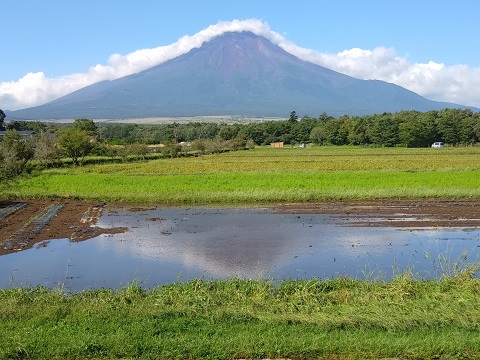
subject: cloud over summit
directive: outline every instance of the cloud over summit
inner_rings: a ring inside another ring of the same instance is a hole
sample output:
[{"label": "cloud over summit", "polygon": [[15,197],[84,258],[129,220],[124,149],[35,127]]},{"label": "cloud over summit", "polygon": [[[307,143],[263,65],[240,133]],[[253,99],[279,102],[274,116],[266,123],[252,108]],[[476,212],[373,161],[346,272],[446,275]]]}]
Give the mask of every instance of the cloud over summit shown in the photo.
[{"label": "cloud over summit", "polygon": [[55,78],[47,78],[43,72],[29,73],[17,81],[0,82],[0,108],[14,110],[43,104],[84,87],[103,80],[112,80],[145,70],[181,55],[226,32],[236,32],[249,31],[257,35],[264,37],[285,50],[302,59],[360,79],[377,79],[397,84],[432,100],[445,101],[480,107],[480,89],[477,85],[480,81],[480,68],[474,68],[464,65],[447,66],[433,61],[426,63],[410,63],[406,57],[402,57],[393,49],[379,46],[371,50],[355,48],[342,51],[336,54],[325,54],[314,50],[302,48],[289,41],[282,35],[271,30],[267,23],[255,19],[220,22],[210,26],[191,36],[185,35],[173,44],[154,48],[137,50],[126,55],[111,54],[106,65],[98,64],[89,68],[87,72],[73,74]]}]

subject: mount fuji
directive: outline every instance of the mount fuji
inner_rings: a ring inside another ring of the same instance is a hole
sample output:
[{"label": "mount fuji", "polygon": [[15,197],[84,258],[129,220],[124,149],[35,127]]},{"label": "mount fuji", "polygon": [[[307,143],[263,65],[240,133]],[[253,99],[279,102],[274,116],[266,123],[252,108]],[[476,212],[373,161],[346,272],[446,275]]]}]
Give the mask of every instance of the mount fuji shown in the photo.
[{"label": "mount fuji", "polygon": [[10,112],[6,115],[23,119],[71,119],[78,118],[107,119],[220,115],[234,115],[258,117],[286,117],[293,109],[300,115],[316,116],[324,112],[332,116],[351,115],[363,115],[404,110],[426,111],[447,108],[467,108],[461,105],[432,101],[397,85],[377,80],[360,80],[300,59],[264,38],[249,32],[227,32],[182,55],[141,72],[111,81],[103,81],[86,87],[43,105]]}]

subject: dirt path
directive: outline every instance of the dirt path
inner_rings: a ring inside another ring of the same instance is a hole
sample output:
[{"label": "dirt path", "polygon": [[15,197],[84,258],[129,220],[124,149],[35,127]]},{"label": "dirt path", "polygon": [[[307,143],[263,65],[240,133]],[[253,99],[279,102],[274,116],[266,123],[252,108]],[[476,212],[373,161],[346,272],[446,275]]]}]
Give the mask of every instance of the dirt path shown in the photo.
[{"label": "dirt path", "polygon": [[[71,200],[18,200],[16,201],[0,201],[0,255],[11,253],[30,248],[35,245],[52,239],[67,238],[73,241],[80,241],[92,238],[104,233],[117,233],[125,231],[125,228],[104,229],[94,226],[105,208],[129,205],[97,203]],[[354,201],[307,203],[272,206],[274,212],[279,213],[310,214],[330,214],[347,221],[350,226],[438,227],[480,227],[480,199],[473,200],[414,200]],[[129,204],[132,208],[139,205]]]}]

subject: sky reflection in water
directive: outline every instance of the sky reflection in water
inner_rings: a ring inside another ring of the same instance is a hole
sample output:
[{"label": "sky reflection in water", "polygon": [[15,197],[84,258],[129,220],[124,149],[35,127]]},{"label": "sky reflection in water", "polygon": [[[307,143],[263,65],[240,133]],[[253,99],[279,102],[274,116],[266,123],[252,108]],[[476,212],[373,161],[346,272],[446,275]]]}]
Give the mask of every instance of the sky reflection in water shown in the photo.
[{"label": "sky reflection in water", "polygon": [[245,209],[183,208],[174,207],[132,211],[125,209],[113,209],[104,212],[97,225],[103,227],[127,226],[130,230],[124,234],[104,235],[79,243],[72,243],[65,239],[51,241],[47,246],[0,257],[0,287],[27,285],[64,286],[74,291],[100,287],[115,288],[127,284],[135,279],[147,287],[200,277],[218,279],[230,277],[253,278],[300,278],[304,279],[345,276],[358,278],[381,277],[388,279],[408,268],[423,277],[437,277],[442,264],[439,257],[452,262],[463,260],[462,256],[467,255],[467,261],[480,261],[480,228],[419,228],[353,227],[339,217],[315,214],[275,214],[268,208]]}]

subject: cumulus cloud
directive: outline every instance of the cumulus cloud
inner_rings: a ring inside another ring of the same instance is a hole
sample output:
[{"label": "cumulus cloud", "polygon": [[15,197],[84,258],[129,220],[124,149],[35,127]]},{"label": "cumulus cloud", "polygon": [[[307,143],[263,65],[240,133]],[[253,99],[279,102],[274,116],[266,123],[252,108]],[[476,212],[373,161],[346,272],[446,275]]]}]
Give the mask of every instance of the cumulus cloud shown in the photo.
[{"label": "cumulus cloud", "polygon": [[394,49],[381,47],[370,50],[355,48],[343,51],[336,54],[327,54],[300,47],[287,40],[284,36],[271,30],[267,24],[259,20],[251,19],[242,21],[238,20],[217,23],[191,36],[184,36],[171,45],[139,50],[126,55],[112,54],[105,65],[98,64],[89,68],[87,72],[74,74],[56,78],[47,78],[43,72],[29,73],[17,81],[7,82],[0,82],[0,108],[12,110],[39,105],[55,99],[81,88],[103,80],[112,80],[142,71],[181,55],[226,32],[235,32],[250,31],[271,41],[285,50],[302,59],[360,79],[379,79],[400,85],[432,100],[445,101],[480,107],[480,89],[477,85],[480,81],[480,68],[474,68],[464,65],[449,66],[431,61],[425,64],[409,62],[406,57],[399,56]]},{"label": "cumulus cloud", "polygon": [[464,65],[447,66],[442,63],[431,61],[427,63],[411,63],[404,57],[399,56],[393,48],[378,47],[373,50],[365,50],[356,48],[340,52],[336,54],[323,54],[314,52],[304,59],[360,79],[375,79],[382,80],[399,85],[432,100],[451,102],[471,106],[480,107],[480,90],[477,85],[480,80],[480,68],[475,68]]}]

